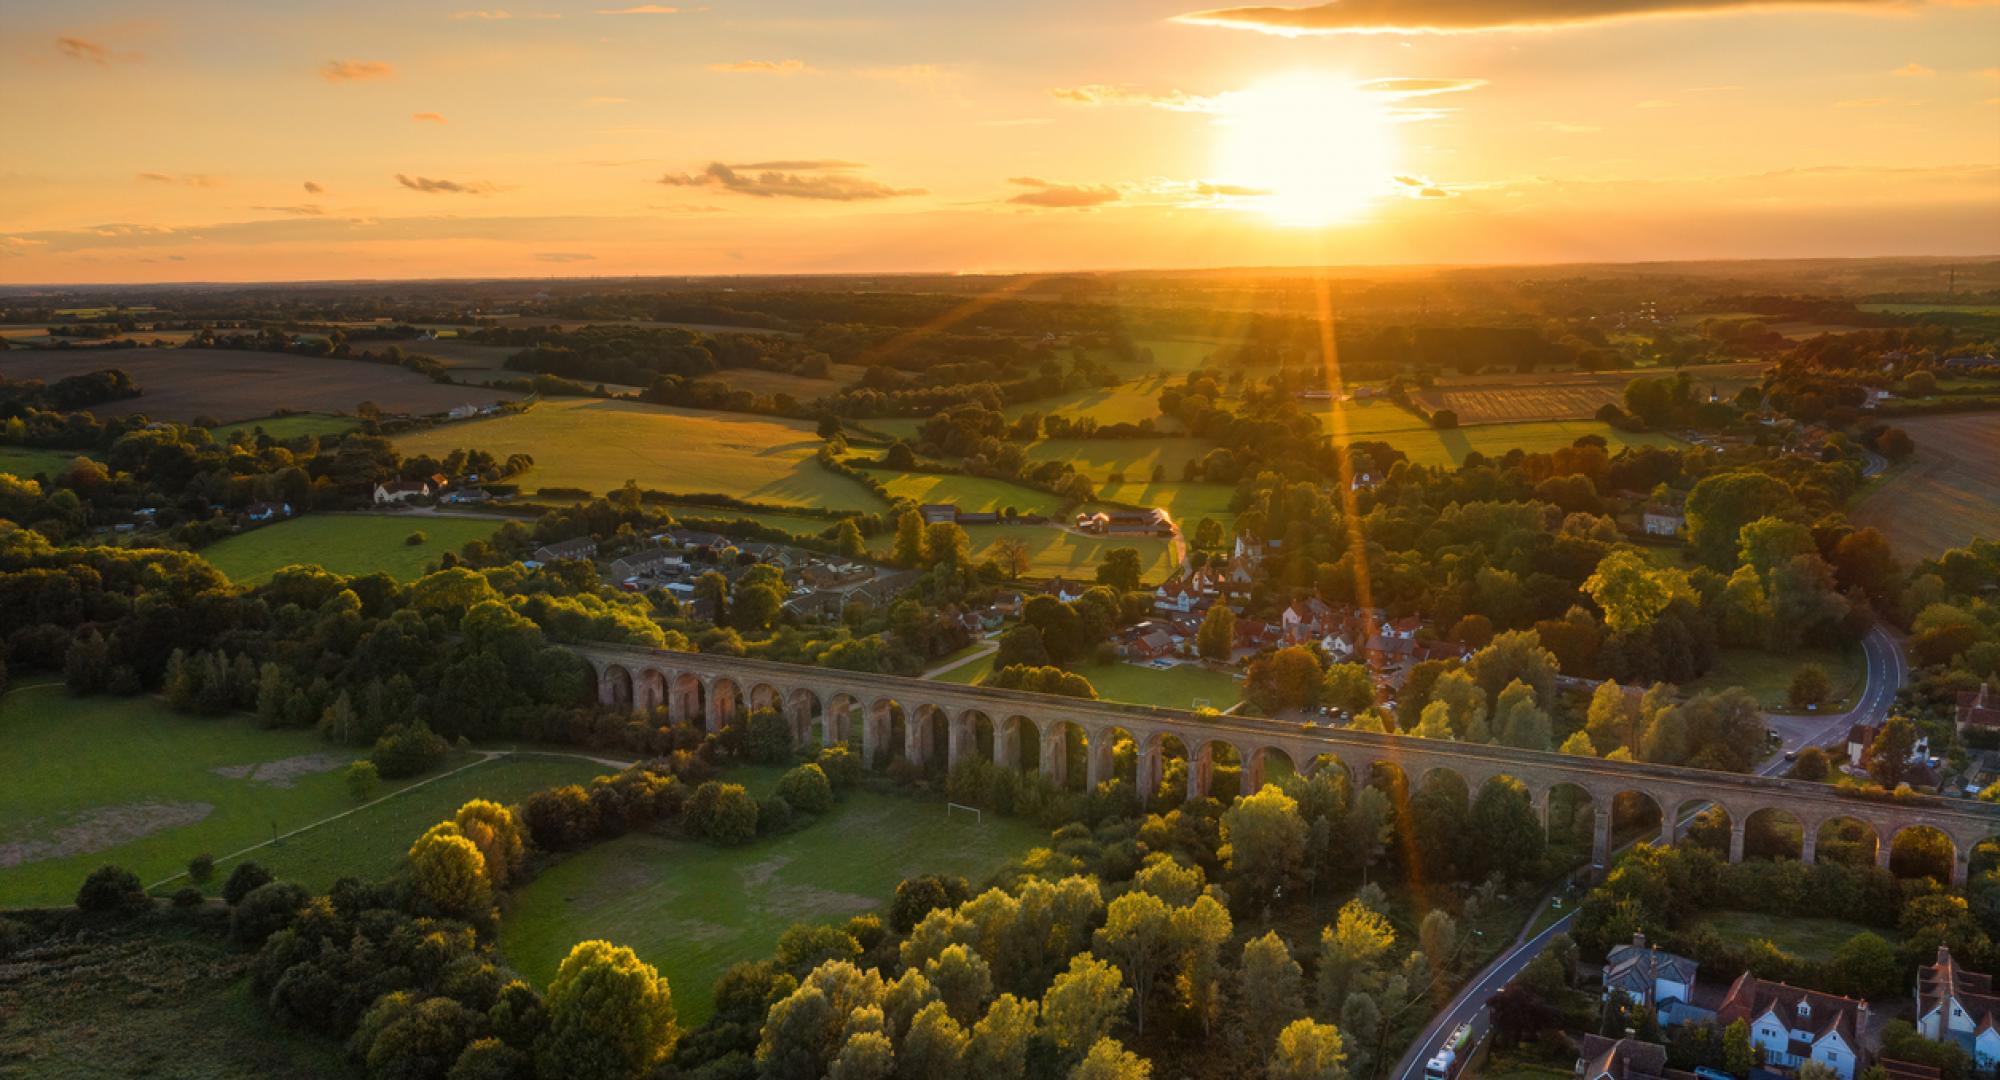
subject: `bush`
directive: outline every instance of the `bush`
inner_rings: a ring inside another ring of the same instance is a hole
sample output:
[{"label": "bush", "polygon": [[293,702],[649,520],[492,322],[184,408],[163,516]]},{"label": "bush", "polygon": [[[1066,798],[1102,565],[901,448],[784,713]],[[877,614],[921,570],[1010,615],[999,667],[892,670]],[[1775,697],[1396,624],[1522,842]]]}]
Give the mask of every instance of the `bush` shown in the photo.
[{"label": "bush", "polygon": [[231,936],[238,944],[247,948],[259,947],[271,935],[290,926],[300,910],[312,898],[302,886],[289,881],[271,881],[247,893],[231,912]]},{"label": "bush", "polygon": [[850,790],[859,782],[861,775],[861,763],[845,744],[822,748],[815,761],[838,793]]},{"label": "bush", "polygon": [[684,817],[690,829],[697,834],[723,846],[746,843],[757,835],[758,805],[741,785],[710,781],[701,785],[686,806]]},{"label": "bush", "polygon": [[414,725],[395,725],[386,730],[375,744],[371,757],[382,778],[399,778],[418,775],[433,769],[445,759],[450,749],[447,743],[420,721]]},{"label": "bush", "polygon": [[190,909],[198,907],[205,902],[206,896],[200,888],[193,886],[186,886],[176,890],[171,899],[174,907],[184,909]]},{"label": "bush", "polygon": [[536,846],[546,851],[566,851],[582,846],[596,837],[598,832],[598,813],[588,794],[577,784],[535,792],[523,803],[522,816]]},{"label": "bush", "polygon": [[373,798],[379,788],[381,776],[380,769],[373,760],[359,759],[351,762],[344,774],[345,784],[351,796],[358,802],[364,802]]},{"label": "bush", "polygon": [[190,859],[187,868],[188,877],[195,885],[205,885],[213,878],[214,870],[214,858],[211,854],[204,852],[197,855]]},{"label": "bush", "polygon": [[779,781],[776,792],[793,809],[806,814],[823,814],[833,808],[834,799],[832,784],[824,770],[818,764],[805,764],[788,771]]},{"label": "bush", "polygon": [[28,939],[27,927],[15,920],[0,916],[0,957],[8,956],[24,947]]},{"label": "bush", "polygon": [[235,907],[250,893],[273,880],[271,873],[256,862],[247,861],[238,865],[231,873],[223,887],[223,897],[230,906]]},{"label": "bush", "polygon": [[793,807],[781,796],[773,795],[757,804],[756,831],[762,835],[770,835],[782,832],[790,827],[794,818]]},{"label": "bush", "polygon": [[420,529],[409,534],[405,539],[405,544],[409,546],[420,546],[427,542],[428,538],[426,533]]},{"label": "bush", "polygon": [[144,891],[136,875],[130,871],[114,865],[105,865],[92,872],[84,881],[77,894],[76,905],[80,910],[88,912],[111,912],[143,906],[146,902]]}]

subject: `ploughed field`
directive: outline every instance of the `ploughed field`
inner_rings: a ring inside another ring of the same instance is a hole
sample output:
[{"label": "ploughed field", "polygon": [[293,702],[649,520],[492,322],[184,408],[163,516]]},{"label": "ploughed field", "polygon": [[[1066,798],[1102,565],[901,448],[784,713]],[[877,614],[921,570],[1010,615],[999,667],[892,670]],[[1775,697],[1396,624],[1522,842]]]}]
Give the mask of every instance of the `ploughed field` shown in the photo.
[{"label": "ploughed field", "polygon": [[1917,447],[1914,457],[1893,470],[1882,482],[1860,500],[1849,516],[1856,525],[1873,525],[1883,532],[1903,559],[1913,560],[1931,557],[1980,537],[2000,537],[2000,411],[1908,417],[1893,422],[1912,437]]}]

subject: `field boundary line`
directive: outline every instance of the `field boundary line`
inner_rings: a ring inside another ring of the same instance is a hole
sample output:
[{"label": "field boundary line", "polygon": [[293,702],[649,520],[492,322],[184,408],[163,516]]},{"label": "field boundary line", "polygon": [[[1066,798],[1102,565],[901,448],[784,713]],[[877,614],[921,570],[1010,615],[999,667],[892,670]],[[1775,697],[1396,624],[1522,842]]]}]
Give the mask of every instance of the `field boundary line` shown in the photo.
[{"label": "field boundary line", "polygon": [[[480,758],[450,771],[401,788],[389,794],[297,828],[280,835],[228,854],[216,857],[214,861],[217,866],[250,853],[279,843],[364,810],[369,809],[460,773],[511,756],[514,751],[478,751]],[[145,888],[148,892],[188,876],[184,870]]]}]

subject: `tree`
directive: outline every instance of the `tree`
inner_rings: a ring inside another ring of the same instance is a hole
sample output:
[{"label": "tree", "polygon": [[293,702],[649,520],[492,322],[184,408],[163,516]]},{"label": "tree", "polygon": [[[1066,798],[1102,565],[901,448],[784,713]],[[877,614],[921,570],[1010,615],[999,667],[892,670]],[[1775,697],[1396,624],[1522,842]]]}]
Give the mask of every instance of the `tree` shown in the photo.
[{"label": "tree", "polygon": [[197,855],[190,859],[187,868],[188,877],[195,885],[204,886],[213,878],[215,861],[213,855],[205,852]]},{"label": "tree", "polygon": [[925,978],[936,990],[940,1000],[955,1021],[962,1025],[972,1023],[979,1017],[992,990],[993,982],[989,965],[983,957],[963,944],[952,944],[925,963],[923,970]]},{"label": "tree", "polygon": [[900,566],[913,567],[923,565],[925,549],[924,521],[914,509],[907,509],[898,516],[896,523],[896,535],[890,560]]},{"label": "tree", "polygon": [[1133,548],[1119,548],[1108,551],[1096,572],[1096,582],[1108,585],[1122,592],[1129,592],[1138,589],[1143,573],[1143,566],[1137,550]]},{"label": "tree", "polygon": [[1323,930],[1317,988],[1318,1016],[1337,1016],[1347,995],[1354,989],[1371,990],[1381,962],[1395,942],[1394,929],[1383,915],[1356,899],[1350,899],[1339,911],[1335,924]]},{"label": "tree", "polygon": [[1551,747],[1551,722],[1549,716],[1536,704],[1534,689],[1517,679],[1510,683],[1500,694],[1496,709],[1494,728],[1498,732],[1500,744],[1525,749],[1545,751]]},{"label": "tree", "polygon": [[467,1044],[446,1075],[445,1080],[525,1080],[532,1075],[532,1057],[495,1037],[489,1036],[472,1041]]},{"label": "tree", "polygon": [[970,564],[970,540],[963,527],[952,521],[930,523],[925,529],[923,544],[923,559],[925,564],[933,566],[942,565],[955,570]]},{"label": "tree", "polygon": [[1289,646],[1252,660],[1247,674],[1244,694],[1257,709],[1267,715],[1275,715],[1285,710],[1315,707],[1318,703],[1325,674],[1317,656],[1310,650],[1300,646]]},{"label": "tree", "polygon": [[1072,956],[1066,970],[1052,981],[1041,1002],[1042,1030],[1071,1063],[1080,1059],[1109,1032],[1116,1020],[1126,1012],[1133,990],[1125,984],[1118,969],[1087,952]]},{"label": "tree", "polygon": [[1126,982],[1134,989],[1133,1002],[1137,1031],[1144,1034],[1148,1003],[1157,979],[1172,959],[1174,948],[1170,908],[1157,897],[1145,892],[1132,892],[1113,900],[1106,909],[1106,923],[1094,936],[1094,951],[1106,957],[1122,971]]},{"label": "tree", "polygon": [[1837,948],[1827,967],[1828,972],[1837,973],[1837,989],[1842,993],[1859,998],[1877,998],[1894,994],[1901,981],[1900,968],[1894,947],[1876,933],[1864,931],[1852,936]]},{"label": "tree", "polygon": [[1410,732],[1414,737],[1428,739],[1449,741],[1455,736],[1450,723],[1450,706],[1444,701],[1433,701],[1424,708],[1418,725]]},{"label": "tree", "polygon": [[1310,1019],[1301,1019],[1291,1023],[1280,1032],[1265,1074],[1269,1080],[1345,1080],[1347,1073],[1343,1041],[1340,1031],[1332,1025],[1317,1022]]},{"label": "tree", "polygon": [[1809,746],[1798,751],[1798,757],[1788,772],[1791,778],[1815,782],[1824,782],[1833,771],[1827,754],[1821,747]]},{"label": "tree", "polygon": [[380,771],[373,761],[365,759],[358,759],[350,763],[344,774],[344,782],[351,797],[358,802],[364,802],[373,798],[380,786]]},{"label": "tree", "polygon": [[1782,508],[1793,499],[1791,490],[1784,482],[1759,472],[1738,471],[1713,474],[1699,481],[1690,492],[1685,508],[1691,548],[1700,562],[1719,572],[1729,571],[1737,562],[1740,531],[1745,525]]},{"label": "tree", "polygon": [[1033,1001],[1023,1001],[1010,994],[1003,994],[996,998],[972,1029],[963,1056],[964,1073],[968,1080],[1021,1080],[1026,1075],[1028,1054],[1036,1032],[1037,1004]]},{"label": "tree", "polygon": [[443,914],[478,922],[490,910],[492,902],[485,858],[477,845],[460,833],[456,825],[448,822],[433,827],[415,842],[408,852],[411,882],[417,893]]},{"label": "tree", "polygon": [[1695,595],[1685,572],[1673,568],[1655,567],[1636,551],[1621,547],[1606,555],[1582,587],[1604,613],[1605,624],[1615,632],[1629,633],[1651,624],[1677,598],[1692,599]]},{"label": "tree", "polygon": [[105,865],[91,872],[79,888],[75,902],[78,909],[85,912],[100,913],[134,909],[146,905],[146,895],[136,874],[116,865]]},{"label": "tree", "polygon": [[630,950],[598,939],[577,943],[562,962],[546,996],[547,1028],[534,1049],[541,1076],[562,1076],[590,1080],[636,1077],[664,1059],[680,1038],[668,982]]},{"label": "tree", "polygon": [[273,880],[271,873],[254,861],[246,861],[237,865],[225,882],[222,894],[224,899],[229,905],[234,906],[255,889]]},{"label": "tree", "polygon": [[1090,1047],[1089,1051],[1070,1073],[1070,1080],[1149,1080],[1151,1073],[1150,1063],[1128,1051],[1115,1039],[1104,1037],[1099,1039]]},{"label": "tree", "polygon": [[260,947],[271,935],[290,926],[296,916],[312,899],[303,886],[287,881],[272,881],[252,891],[231,912],[231,936],[238,945],[252,949]]},{"label": "tree", "polygon": [[1297,802],[1278,787],[1266,787],[1251,795],[1237,800],[1220,820],[1222,844],[1218,851],[1232,879],[1241,885],[1240,896],[1264,906],[1293,878],[1305,855],[1306,825],[1299,815]]},{"label": "tree", "polygon": [[1489,645],[1475,653],[1467,665],[1467,670],[1492,701],[1506,685],[1518,679],[1534,689],[1538,704],[1550,701],[1558,671],[1555,655],[1542,645],[1538,633],[1533,630],[1501,632]]},{"label": "tree", "polygon": [[834,542],[838,553],[843,559],[856,560],[863,558],[866,553],[865,541],[854,518],[842,518],[835,528]]},{"label": "tree", "polygon": [[996,541],[992,548],[994,561],[1010,580],[1017,580],[1032,568],[1032,557],[1027,543],[1019,537],[1009,536]]},{"label": "tree", "polygon": [[917,1011],[902,1042],[898,1057],[898,1076],[904,1080],[924,1080],[935,1077],[955,1076],[969,1039],[961,1024],[951,1016],[943,1002],[933,1001]]},{"label": "tree", "polygon": [[1644,730],[1640,713],[1616,681],[1606,680],[1594,689],[1588,709],[1585,729],[1599,756],[1620,748],[1637,752]]},{"label": "tree", "polygon": [[1788,704],[1794,709],[1801,710],[1824,703],[1831,692],[1830,678],[1824,668],[1815,663],[1806,663],[1797,669],[1789,682],[1787,693]]},{"label": "tree", "polygon": [[1596,749],[1586,731],[1578,730],[1567,737],[1558,749],[1560,753],[1573,756],[1592,757],[1596,756]]},{"label": "tree", "polygon": [[1431,691],[1432,704],[1445,705],[1444,717],[1450,732],[1450,737],[1465,741],[1488,742],[1488,696],[1469,671],[1464,670],[1448,671],[1436,679]]},{"label": "tree", "polygon": [[1744,1019],[1739,1018],[1728,1025],[1723,1031],[1722,1038],[1725,1070],[1739,1077],[1746,1077],[1756,1063],[1756,1056],[1750,1039],[1749,1026]]},{"label": "tree", "polygon": [[1234,649],[1236,616],[1226,603],[1214,603],[1204,616],[1197,633],[1197,650],[1204,659],[1220,661],[1229,661]]},{"label": "tree", "polygon": [[1053,660],[1045,646],[1042,633],[1037,627],[1030,625],[1016,625],[1002,634],[994,660],[994,670],[1015,666],[1035,668],[1049,666]]},{"label": "tree", "polygon": [[1244,1038],[1251,1047],[1269,1046],[1284,1025],[1305,1014],[1301,970],[1284,941],[1272,930],[1245,944],[1241,963],[1239,992]]},{"label": "tree", "polygon": [[1320,699],[1328,706],[1339,709],[1351,716],[1356,716],[1375,704],[1375,689],[1372,676],[1364,665],[1355,663],[1336,663],[1327,667]]},{"label": "tree", "polygon": [[1344,1034],[1351,1068],[1354,1073],[1367,1076],[1382,1025],[1380,1009],[1372,995],[1364,992],[1350,992],[1342,1007],[1339,1026]]},{"label": "tree", "polygon": [[1908,718],[1893,715],[1877,731],[1867,753],[1865,765],[1870,774],[1885,787],[1894,789],[1907,774],[1918,735],[1914,725]]}]

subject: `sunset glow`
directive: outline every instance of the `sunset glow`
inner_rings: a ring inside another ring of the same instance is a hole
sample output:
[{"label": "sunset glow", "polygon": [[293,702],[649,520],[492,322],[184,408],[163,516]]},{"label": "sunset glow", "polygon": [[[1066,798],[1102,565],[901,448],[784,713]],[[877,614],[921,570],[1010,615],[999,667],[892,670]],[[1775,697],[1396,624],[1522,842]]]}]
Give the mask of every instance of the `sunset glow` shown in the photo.
[{"label": "sunset glow", "polygon": [[1379,96],[1364,93],[1349,80],[1317,73],[1292,73],[1261,82],[1245,90],[1223,95],[1219,103],[1219,171],[1226,182],[1248,188],[1260,209],[1282,225],[1308,227],[1355,219],[1392,188],[1397,158],[1391,124]]}]

